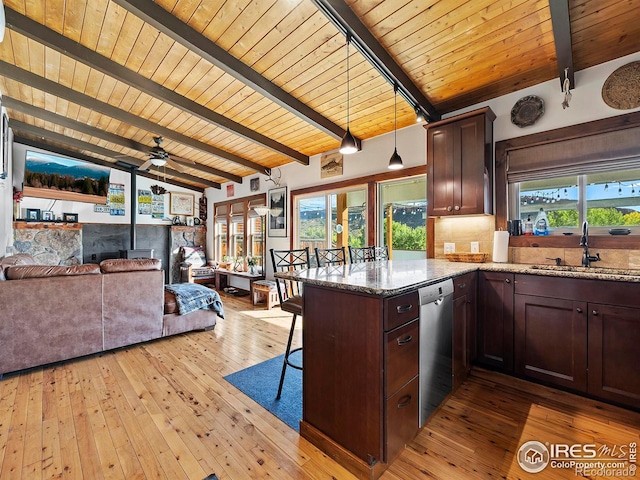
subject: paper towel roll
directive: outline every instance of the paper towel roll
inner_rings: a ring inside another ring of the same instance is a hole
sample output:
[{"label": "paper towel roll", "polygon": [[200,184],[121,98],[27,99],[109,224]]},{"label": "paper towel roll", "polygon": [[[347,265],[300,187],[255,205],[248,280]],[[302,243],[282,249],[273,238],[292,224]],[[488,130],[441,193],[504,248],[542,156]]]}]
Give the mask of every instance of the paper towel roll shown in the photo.
[{"label": "paper towel roll", "polygon": [[508,262],[508,256],[509,234],[507,231],[494,231],[493,256],[493,262],[504,263]]}]

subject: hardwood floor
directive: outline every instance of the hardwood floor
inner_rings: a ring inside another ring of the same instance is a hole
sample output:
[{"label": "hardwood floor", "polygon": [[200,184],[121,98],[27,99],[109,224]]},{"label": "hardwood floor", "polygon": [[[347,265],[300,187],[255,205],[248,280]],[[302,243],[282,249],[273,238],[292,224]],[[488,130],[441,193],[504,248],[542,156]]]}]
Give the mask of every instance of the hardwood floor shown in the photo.
[{"label": "hardwood floor", "polygon": [[[214,471],[220,480],[258,478],[291,479],[354,479],[352,475],[224,380],[223,376],[283,353],[291,317],[277,309],[254,309],[245,298],[224,297],[227,319],[220,320],[213,331],[184,334],[98,355],[7,376],[0,381],[0,479],[203,479]],[[640,414],[512,378],[478,369],[432,417],[427,425],[381,478],[386,480],[492,478],[576,478],[573,471],[547,468],[539,474],[526,474],[514,458],[521,443],[531,440],[554,443],[612,445],[640,443]]]}]

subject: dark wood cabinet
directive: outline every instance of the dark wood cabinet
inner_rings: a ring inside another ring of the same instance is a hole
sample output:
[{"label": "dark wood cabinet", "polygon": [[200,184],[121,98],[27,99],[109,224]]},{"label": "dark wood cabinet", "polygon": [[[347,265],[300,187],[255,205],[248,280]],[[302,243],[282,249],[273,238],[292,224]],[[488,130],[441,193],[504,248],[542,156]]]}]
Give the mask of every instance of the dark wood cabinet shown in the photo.
[{"label": "dark wood cabinet", "polygon": [[477,273],[473,272],[454,278],[453,309],[453,387],[454,391],[466,378],[471,368],[472,360],[475,356],[476,322],[477,298]]},{"label": "dark wood cabinet", "polygon": [[372,296],[344,290],[327,288],[306,284],[304,295],[303,364],[303,417],[300,429],[301,434],[359,475],[376,479],[386,467],[415,436],[418,430],[419,401],[418,395],[419,343],[419,301],[417,289],[407,294],[391,297]]},{"label": "dark wood cabinet", "polygon": [[513,371],[513,314],[514,292],[514,274],[510,273],[485,271],[487,272],[479,272],[478,281],[477,353],[476,361],[482,364],[500,369],[508,372]]},{"label": "dark wood cabinet", "polygon": [[519,274],[515,276],[515,308],[514,312],[515,332],[515,370],[518,374],[537,380],[586,393],[597,398],[640,409],[640,372],[635,366],[640,338],[640,284],[589,279],[566,278]]},{"label": "dark wood cabinet", "polygon": [[427,132],[427,181],[428,215],[433,216],[480,214],[491,214],[493,209],[493,122],[496,117],[489,107],[481,109],[455,117],[425,125]]},{"label": "dark wood cabinet", "polygon": [[585,302],[529,295],[515,294],[514,326],[514,344],[515,373],[549,383],[583,392],[587,391],[587,306]]},{"label": "dark wood cabinet", "polygon": [[640,308],[606,305],[591,303],[588,306],[588,360],[589,364],[588,381],[588,389],[589,393],[600,398],[636,408],[640,408],[640,371],[637,367],[638,355],[640,340]]}]

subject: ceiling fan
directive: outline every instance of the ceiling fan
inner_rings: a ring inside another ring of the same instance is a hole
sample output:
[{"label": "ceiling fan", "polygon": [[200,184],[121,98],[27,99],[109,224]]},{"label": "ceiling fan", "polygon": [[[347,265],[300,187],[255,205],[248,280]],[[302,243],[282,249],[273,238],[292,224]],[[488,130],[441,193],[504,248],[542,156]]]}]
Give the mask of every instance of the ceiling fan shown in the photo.
[{"label": "ceiling fan", "polygon": [[171,160],[169,153],[164,150],[161,145],[164,139],[160,136],[157,136],[152,138],[156,144],[156,145],[150,149],[149,153],[150,157],[147,161],[140,166],[138,170],[147,170],[150,166],[161,167],[165,166],[180,172],[184,172],[183,166]]}]

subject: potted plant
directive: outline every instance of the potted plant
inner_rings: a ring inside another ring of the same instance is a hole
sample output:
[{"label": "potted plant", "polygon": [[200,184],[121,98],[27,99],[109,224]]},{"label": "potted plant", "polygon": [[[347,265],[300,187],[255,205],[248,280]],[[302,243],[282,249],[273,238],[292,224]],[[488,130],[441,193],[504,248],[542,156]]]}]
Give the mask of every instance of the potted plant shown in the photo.
[{"label": "potted plant", "polygon": [[255,257],[250,255],[246,257],[246,262],[249,268],[249,273],[253,274],[257,273],[255,268],[259,260]]}]

